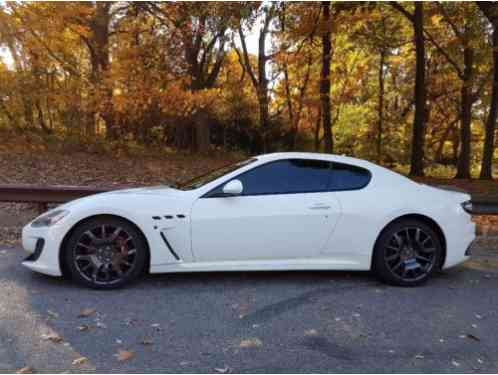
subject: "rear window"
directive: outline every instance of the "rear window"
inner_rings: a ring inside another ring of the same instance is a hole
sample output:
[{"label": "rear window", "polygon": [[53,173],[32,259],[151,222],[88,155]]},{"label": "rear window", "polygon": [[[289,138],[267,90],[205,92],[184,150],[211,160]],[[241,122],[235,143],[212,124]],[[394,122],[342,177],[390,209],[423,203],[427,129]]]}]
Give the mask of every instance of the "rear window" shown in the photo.
[{"label": "rear window", "polygon": [[356,190],[363,188],[368,185],[371,179],[371,173],[366,169],[359,167],[351,165],[340,163],[333,163],[332,172],[331,170],[332,176],[330,182],[330,190],[333,191]]}]

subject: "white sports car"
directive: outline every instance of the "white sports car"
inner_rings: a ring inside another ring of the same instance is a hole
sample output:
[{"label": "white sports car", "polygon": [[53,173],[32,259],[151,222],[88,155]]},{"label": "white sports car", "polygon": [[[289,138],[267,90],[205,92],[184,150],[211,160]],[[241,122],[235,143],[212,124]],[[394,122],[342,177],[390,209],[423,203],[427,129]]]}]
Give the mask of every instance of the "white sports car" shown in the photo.
[{"label": "white sports car", "polygon": [[420,184],[384,168],[363,160],[336,155],[305,153],[277,153],[258,156],[208,173],[180,186],[175,187],[163,186],[114,191],[82,198],[60,206],[40,216],[24,227],[22,235],[23,246],[30,254],[23,264],[32,270],[54,276],[68,275],[88,287],[109,289],[127,284],[144,272],[159,273],[213,271],[327,270],[372,270],[384,281],[395,285],[412,286],[424,282],[438,269],[450,267],[467,260],[470,246],[475,237],[475,225],[467,212],[471,209],[470,195],[435,188]]}]

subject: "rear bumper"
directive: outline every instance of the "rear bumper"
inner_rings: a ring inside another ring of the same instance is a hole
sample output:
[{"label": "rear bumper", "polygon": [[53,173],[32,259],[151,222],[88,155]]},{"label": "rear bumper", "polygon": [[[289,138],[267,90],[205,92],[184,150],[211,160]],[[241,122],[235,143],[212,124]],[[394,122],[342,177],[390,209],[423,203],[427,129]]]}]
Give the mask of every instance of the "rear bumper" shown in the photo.
[{"label": "rear bumper", "polygon": [[457,226],[451,228],[446,234],[447,245],[446,258],[443,267],[443,269],[455,266],[462,263],[468,259],[472,251],[472,246],[476,237],[475,231],[476,225],[469,218],[468,221]]}]

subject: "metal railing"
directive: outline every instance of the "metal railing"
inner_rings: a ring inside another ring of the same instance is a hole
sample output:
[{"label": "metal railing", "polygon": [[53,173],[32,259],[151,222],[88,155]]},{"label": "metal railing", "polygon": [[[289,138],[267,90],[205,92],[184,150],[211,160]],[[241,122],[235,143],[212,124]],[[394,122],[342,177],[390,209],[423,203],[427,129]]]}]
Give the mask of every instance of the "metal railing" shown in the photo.
[{"label": "metal railing", "polygon": [[39,213],[46,211],[49,203],[63,203],[86,196],[118,189],[121,187],[105,188],[74,186],[65,186],[61,185],[51,186],[25,185],[0,185],[0,202],[32,203],[37,204]]},{"label": "metal railing", "polygon": [[[118,189],[124,188],[123,186],[105,187],[100,187],[66,186],[60,185],[50,186],[28,185],[0,185],[0,202],[34,203],[38,205],[38,211],[41,213],[47,210],[47,205],[51,203],[63,203],[86,196]],[[472,214],[477,215],[498,215],[498,197],[495,199],[483,196],[474,195],[472,198],[473,207]]]}]

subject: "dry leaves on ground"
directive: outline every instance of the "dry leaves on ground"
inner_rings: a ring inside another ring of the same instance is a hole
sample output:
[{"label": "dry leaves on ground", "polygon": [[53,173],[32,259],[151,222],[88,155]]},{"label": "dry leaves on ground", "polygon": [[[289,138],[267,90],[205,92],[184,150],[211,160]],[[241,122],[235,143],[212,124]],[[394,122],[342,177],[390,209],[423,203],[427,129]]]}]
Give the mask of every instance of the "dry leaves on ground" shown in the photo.
[{"label": "dry leaves on ground", "polygon": [[258,338],[254,337],[256,338],[252,338],[244,339],[240,342],[239,347],[242,348],[257,348],[262,346],[263,345],[262,341]]},{"label": "dry leaves on ground", "polygon": [[91,316],[92,315],[96,312],[96,309],[94,308],[85,308],[79,313],[78,318],[82,318]]},{"label": "dry leaves on ground", "polygon": [[16,374],[30,374],[34,373],[34,369],[32,367],[26,366],[16,371]]},{"label": "dry leaves on ground", "polygon": [[135,356],[135,353],[131,351],[123,350],[118,350],[118,354],[117,352],[114,356],[118,359],[117,360],[121,362],[130,360],[131,359]]},{"label": "dry leaves on ground", "polygon": [[80,357],[72,361],[72,364],[76,366],[76,365],[80,365],[88,361],[88,358],[84,357]]},{"label": "dry leaves on ground", "polygon": [[51,333],[49,334],[45,334],[41,335],[41,338],[46,341],[50,341],[54,343],[61,343],[63,340],[63,338],[59,335],[55,333]]}]

